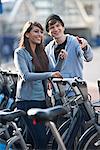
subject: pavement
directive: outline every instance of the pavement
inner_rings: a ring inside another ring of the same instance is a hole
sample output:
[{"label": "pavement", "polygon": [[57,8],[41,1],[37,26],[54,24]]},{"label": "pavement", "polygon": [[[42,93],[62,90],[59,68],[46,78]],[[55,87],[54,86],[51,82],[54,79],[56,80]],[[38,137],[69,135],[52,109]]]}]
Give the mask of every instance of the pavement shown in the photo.
[{"label": "pavement", "polygon": [[98,99],[100,99],[99,94],[97,82],[98,79],[100,79],[100,73],[99,69],[100,63],[100,47],[96,47],[98,48],[93,48],[93,52],[94,56],[92,61],[90,62],[85,62],[84,65],[84,74],[83,72],[84,76],[84,80],[85,79],[87,83],[88,91],[90,94],[92,98],[92,101],[94,101]]},{"label": "pavement", "polygon": [[98,86],[94,84],[88,82],[87,84],[88,90],[88,92],[91,96],[91,100],[94,102],[100,99],[99,91],[98,90]]}]

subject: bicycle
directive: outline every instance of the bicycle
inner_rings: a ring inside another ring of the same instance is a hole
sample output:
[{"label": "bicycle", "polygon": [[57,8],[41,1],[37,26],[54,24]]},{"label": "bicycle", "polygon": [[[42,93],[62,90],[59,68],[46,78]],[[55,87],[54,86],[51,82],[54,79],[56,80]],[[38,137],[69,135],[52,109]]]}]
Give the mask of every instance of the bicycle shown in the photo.
[{"label": "bicycle", "polygon": [[[93,125],[84,132],[84,133],[79,140],[79,142],[77,146],[77,150],[80,150],[82,148],[84,150],[92,149],[95,150],[99,150],[100,148],[100,111],[98,111],[98,109],[97,110],[96,112],[95,110],[95,118],[93,118]],[[97,108],[99,107],[100,109],[100,100],[93,103],[94,108]],[[100,80],[97,81],[99,93],[100,95]]]},{"label": "bicycle", "polygon": [[[94,109],[88,98],[87,85],[85,81],[74,78],[76,79],[71,79],[65,78],[67,79],[53,79],[53,82],[58,83],[56,84],[60,83],[58,91],[60,90],[60,97],[64,106],[62,107],[68,112],[63,115],[67,116],[65,115],[67,114],[70,119],[65,122],[58,128],[56,129],[58,130],[57,132],[61,134],[61,136],[63,139],[64,140],[63,145],[65,145],[65,148],[70,149],[70,148],[72,149],[76,136],[77,138],[78,127],[77,129],[79,123],[79,127],[81,127],[82,122],[81,122],[83,119],[82,117],[84,116],[84,119],[86,121],[91,121],[92,126],[93,124],[94,123],[92,118],[96,119],[95,118],[95,114]],[[71,87],[75,93],[75,95],[74,96],[70,98],[66,98],[66,95],[64,93],[65,88],[63,86],[63,90],[61,87],[62,87],[61,83],[65,85],[66,85],[67,82]],[[59,141],[55,142],[56,138],[51,137],[51,145],[52,149],[57,149],[58,145],[57,142]],[[76,128],[76,130],[74,133],[74,128]],[[69,114],[73,113],[72,114],[72,115]],[[50,141],[50,139],[47,140]],[[55,110],[55,105],[54,108]],[[56,119],[59,117],[55,118]],[[45,111],[44,109],[43,111]],[[63,98],[65,99],[62,99]],[[54,130],[53,131],[54,133]]]},{"label": "bicycle", "polygon": [[6,110],[1,110],[0,113],[0,147],[1,145],[4,149],[2,150],[18,150],[20,149],[25,150],[29,150],[29,147],[25,142],[21,133],[14,120],[17,118],[21,117],[19,116],[24,116],[27,114],[24,111],[20,110],[12,111],[5,109]]},{"label": "bicycle", "polygon": [[[27,111],[27,113],[29,117],[37,122],[41,122],[41,121],[45,122],[45,125],[51,129],[52,134],[54,137],[57,143],[58,149],[65,150],[66,150],[66,148],[61,136],[59,133],[59,131],[58,131],[56,126],[54,122],[55,122],[55,119],[59,116],[65,115],[67,112],[64,108],[63,106],[57,106],[53,107],[45,109],[36,108],[32,108]],[[55,149],[55,147],[51,148],[54,149]]]},{"label": "bicycle", "polygon": [[[90,101],[89,100],[87,88],[87,85],[85,81],[76,78],[72,79],[65,78],[63,79],[53,79],[53,82],[57,85],[55,89],[58,91],[60,90],[60,98],[62,102],[63,106],[64,104],[65,109],[68,108],[69,105],[71,109],[70,109],[72,113],[69,114],[73,114],[70,117],[70,125],[66,127],[66,124],[64,127],[66,129],[62,130],[65,132],[61,135],[64,136],[65,145],[67,149],[72,149],[76,149],[76,146],[73,148],[74,143],[77,145],[78,141],[77,139],[76,143],[75,143],[75,139],[77,138],[77,135],[79,136],[78,138],[83,134],[84,130],[86,130],[86,128],[88,128],[87,124],[89,124],[90,127],[92,123],[93,125],[92,118],[95,118],[95,114],[94,109]],[[75,94],[71,97],[66,99],[66,95],[64,94],[62,86],[65,86],[67,82],[71,87],[71,88]],[[78,134],[79,133],[79,128],[81,131],[82,124],[83,122],[85,126],[79,135]],[[54,141],[52,144],[55,143]],[[62,94],[63,96],[61,96]],[[63,97],[63,99],[61,98]],[[62,127],[63,128],[63,124]],[[59,95],[59,92],[58,93]]]},{"label": "bicycle", "polygon": [[99,93],[99,100],[100,98],[100,79],[97,80],[97,81]]},{"label": "bicycle", "polygon": [[16,73],[9,71],[0,70],[0,109],[8,108],[14,110],[15,106],[15,95],[16,91],[17,77],[18,77]]}]

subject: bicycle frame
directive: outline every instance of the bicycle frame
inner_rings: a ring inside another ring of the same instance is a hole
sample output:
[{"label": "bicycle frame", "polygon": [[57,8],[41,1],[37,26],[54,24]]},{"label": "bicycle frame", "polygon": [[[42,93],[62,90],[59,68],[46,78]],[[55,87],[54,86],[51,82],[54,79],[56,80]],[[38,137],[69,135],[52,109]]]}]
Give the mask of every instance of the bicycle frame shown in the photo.
[{"label": "bicycle frame", "polygon": [[55,107],[44,109],[34,109],[36,108],[29,109],[27,113],[28,113],[28,117],[29,115],[31,119],[36,119],[37,121],[41,121],[45,122],[45,123],[51,130],[52,134],[54,137],[58,145],[58,149],[65,150],[66,150],[66,148],[61,136],[59,133],[58,129],[57,129],[55,124],[54,121],[57,117],[63,115],[67,113],[67,112],[64,108],[63,106],[55,106]]}]

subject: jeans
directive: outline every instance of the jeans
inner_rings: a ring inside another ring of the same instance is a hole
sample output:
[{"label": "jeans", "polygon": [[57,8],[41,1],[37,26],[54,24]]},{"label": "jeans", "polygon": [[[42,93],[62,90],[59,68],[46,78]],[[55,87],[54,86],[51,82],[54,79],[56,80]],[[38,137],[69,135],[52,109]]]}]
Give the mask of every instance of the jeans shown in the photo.
[{"label": "jeans", "polygon": [[[44,149],[43,150],[47,148],[46,145],[47,147],[47,142],[46,138],[47,140],[46,133],[46,128],[44,124],[45,123],[37,123],[34,125],[32,120],[30,119],[26,116],[24,117],[25,125],[27,125],[27,131],[26,135],[27,135],[25,140],[26,140],[27,143],[32,145],[33,148],[38,149],[42,149],[40,150]],[[45,101],[37,101],[33,100],[35,101],[18,101],[17,104],[17,108],[23,110],[27,112],[28,109],[33,108],[46,108],[46,105]]]}]

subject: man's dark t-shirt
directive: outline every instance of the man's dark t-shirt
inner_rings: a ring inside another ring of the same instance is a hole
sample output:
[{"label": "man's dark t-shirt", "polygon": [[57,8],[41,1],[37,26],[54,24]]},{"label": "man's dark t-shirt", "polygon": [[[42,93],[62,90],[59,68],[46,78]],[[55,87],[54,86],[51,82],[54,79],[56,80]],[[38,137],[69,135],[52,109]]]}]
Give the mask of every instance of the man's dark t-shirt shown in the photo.
[{"label": "man's dark t-shirt", "polygon": [[56,46],[54,50],[54,53],[56,61],[57,61],[58,56],[59,54],[62,49],[65,49],[65,46],[67,42],[67,37],[66,39],[63,43]]}]

